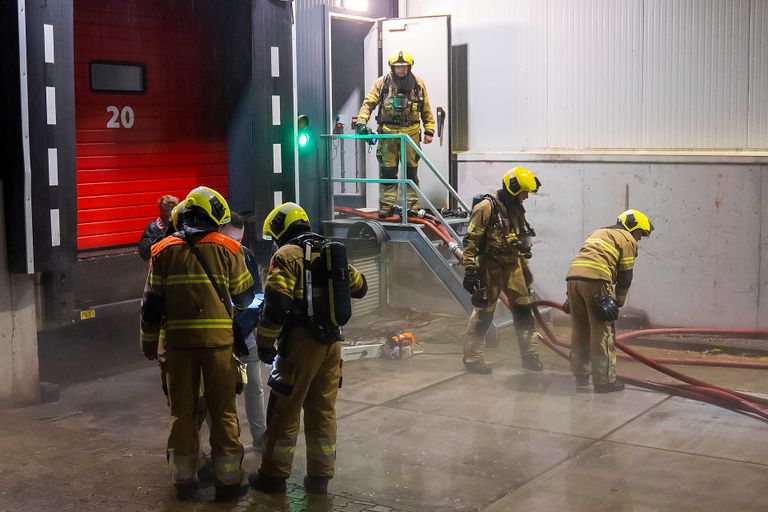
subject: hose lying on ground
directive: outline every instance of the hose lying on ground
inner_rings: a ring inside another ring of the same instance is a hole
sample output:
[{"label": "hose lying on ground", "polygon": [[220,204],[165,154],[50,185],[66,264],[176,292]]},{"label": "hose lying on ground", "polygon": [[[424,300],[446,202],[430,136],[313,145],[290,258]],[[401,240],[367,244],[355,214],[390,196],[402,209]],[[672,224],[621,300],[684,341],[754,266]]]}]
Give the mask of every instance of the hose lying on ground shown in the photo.
[{"label": "hose lying on ground", "polygon": [[[768,336],[768,330],[734,330],[671,328],[638,330],[620,334],[615,337],[615,346],[625,353],[619,356],[634,359],[658,371],[683,382],[685,384],[656,382],[620,374],[616,375],[622,381],[637,386],[708,403],[741,413],[768,423],[768,399],[763,398],[713,385],[671,369],[661,364],[691,364],[737,368],[768,369],[768,364],[757,362],[746,362],[722,360],[707,360],[672,358],[655,358],[647,357],[625,345],[624,341],[642,336],[664,334],[676,334],[751,335]],[[561,357],[569,359],[569,354],[562,348],[570,348],[567,344],[560,342],[543,319],[538,309],[542,305],[563,311],[562,305],[551,301],[537,301],[532,304],[533,314],[542,332],[542,342]],[[462,250],[436,218],[426,215],[427,219],[412,217],[408,220],[425,226],[446,244],[461,263],[462,259]],[[346,214],[386,222],[400,222],[400,217],[391,217],[381,218],[377,214],[362,212],[353,208],[336,207],[335,210]],[[511,312],[511,306],[506,296],[502,292],[499,298]]]},{"label": "hose lying on ground", "polygon": [[[743,334],[762,335],[768,336],[768,330],[758,330],[692,329],[677,328],[673,329],[653,329],[633,331],[616,335],[615,346],[634,359],[652,368],[669,376],[682,381],[687,384],[664,383],[644,380],[624,375],[618,374],[617,378],[633,385],[707,402],[756,417],[768,423],[768,399],[763,398],[713,385],[671,369],[639,353],[625,344],[626,340],[650,334],[685,333],[701,333],[725,335]],[[559,341],[542,319],[538,306],[546,306],[561,310],[563,305],[549,301],[536,301],[532,305],[534,315],[543,333],[542,340],[547,346],[563,357],[570,358],[562,348],[564,344]],[[508,306],[508,299],[502,294],[502,301]]]}]

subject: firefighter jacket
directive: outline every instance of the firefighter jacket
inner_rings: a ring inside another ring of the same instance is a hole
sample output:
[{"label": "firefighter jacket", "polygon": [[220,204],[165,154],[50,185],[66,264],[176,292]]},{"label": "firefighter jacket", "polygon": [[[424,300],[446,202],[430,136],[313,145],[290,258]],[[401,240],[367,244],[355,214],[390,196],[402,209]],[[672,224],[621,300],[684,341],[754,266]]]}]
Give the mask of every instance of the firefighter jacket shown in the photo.
[{"label": "firefighter jacket", "polygon": [[[287,243],[279,248],[272,257],[264,286],[265,302],[262,314],[257,327],[257,342],[259,346],[273,346],[276,338],[280,336],[284,326],[289,323],[297,323],[301,325],[308,325],[305,311],[304,256],[302,247],[291,243]],[[367,291],[367,284],[364,277],[351,263],[348,268],[351,296],[355,298],[362,298]],[[311,262],[318,256],[313,253]]]},{"label": "firefighter jacket", "polygon": [[623,305],[626,299],[631,281],[633,269],[639,245],[631,233],[620,227],[608,227],[596,230],[585,241],[576,257],[572,261],[566,279],[571,280],[575,279],[597,281],[604,281],[616,286],[616,294],[619,305]]},{"label": "firefighter jacket", "polygon": [[496,201],[492,201],[487,197],[476,204],[471,214],[463,249],[463,266],[468,267],[477,267],[482,261],[483,257],[491,258],[500,264],[508,264],[518,262],[523,266],[527,266],[527,261],[521,252],[521,234],[526,228],[525,210],[521,204],[510,211],[500,195],[500,190],[492,194]]},{"label": "firefighter jacket", "polygon": [[167,233],[168,226],[160,217],[147,224],[139,242],[138,248],[140,256],[144,261],[149,261],[151,257],[151,246],[161,240]]},{"label": "firefighter jacket", "polygon": [[226,347],[233,343],[233,321],[230,313],[232,306],[223,302],[198,259],[202,258],[221,292],[228,295],[234,305],[240,307],[247,307],[253,299],[253,280],[245,262],[243,251],[239,243],[219,233],[213,232],[202,237],[195,244],[197,254],[193,253],[189,243],[178,236],[170,236],[154,245],[142,303],[141,339],[142,349],[156,347],[162,325],[165,330],[165,345],[172,348],[207,348]]},{"label": "firefighter jacket", "polygon": [[424,81],[414,75],[416,86],[409,92],[407,106],[402,110],[397,109],[395,99],[396,93],[390,73],[378,78],[365,98],[357,116],[358,124],[367,124],[373,111],[379,106],[377,119],[380,133],[386,133],[399,132],[413,134],[420,132],[420,121],[424,123],[424,133],[433,137],[435,131],[435,120],[431,110],[428,94]]}]

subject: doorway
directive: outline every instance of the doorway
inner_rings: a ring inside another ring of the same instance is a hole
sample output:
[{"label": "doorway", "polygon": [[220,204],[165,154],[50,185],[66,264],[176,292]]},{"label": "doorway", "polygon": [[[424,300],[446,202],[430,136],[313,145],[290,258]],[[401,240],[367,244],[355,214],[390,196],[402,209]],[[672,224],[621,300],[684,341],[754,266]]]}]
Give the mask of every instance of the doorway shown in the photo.
[{"label": "doorway", "polygon": [[[442,112],[444,122],[440,125],[432,143],[422,146],[422,151],[445,181],[449,181],[449,170],[451,143],[449,116],[450,110],[450,16],[394,19],[375,19],[330,12],[328,16],[328,33],[329,133],[354,134],[354,121],[365,96],[377,78],[387,71],[386,61],[390,53],[399,48],[407,49],[415,56],[414,74],[424,79],[428,91],[433,116],[438,120],[438,112]],[[376,178],[380,175],[375,147],[361,140],[333,139],[330,145],[331,175],[335,178]],[[333,187],[334,204],[378,210],[378,184],[335,183]],[[423,161],[419,167],[420,188],[436,208],[448,207],[448,194],[438,179]],[[372,129],[377,129],[374,112],[367,125]]]},{"label": "doorway", "polygon": [[[380,68],[377,48],[378,38],[374,35],[372,41],[370,35],[378,32],[376,19],[353,16],[337,13],[329,13],[330,93],[329,111],[331,116],[328,132],[338,134],[354,134],[356,117],[365,96],[371,84],[366,83],[366,68],[374,67],[373,74],[378,75]],[[374,148],[361,140],[332,139],[330,146],[331,175],[335,178],[365,178],[371,173],[366,173],[366,155]],[[364,184],[348,183],[333,183],[334,204],[358,208],[366,207],[365,188]]]}]

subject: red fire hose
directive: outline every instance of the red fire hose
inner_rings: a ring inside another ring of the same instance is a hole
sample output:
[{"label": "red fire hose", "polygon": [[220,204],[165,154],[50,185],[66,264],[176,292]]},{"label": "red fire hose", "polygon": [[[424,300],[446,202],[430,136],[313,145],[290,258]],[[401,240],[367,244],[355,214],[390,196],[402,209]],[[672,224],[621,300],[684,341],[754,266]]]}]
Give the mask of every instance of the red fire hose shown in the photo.
[{"label": "red fire hose", "polygon": [[[721,367],[744,369],[768,369],[768,363],[757,361],[745,361],[722,359],[707,359],[687,358],[665,357],[651,357],[645,356],[650,360],[662,364]],[[710,334],[723,336],[726,332],[730,335],[753,335],[763,331],[741,330],[730,330],[725,332],[715,329],[696,329],[671,328],[667,329],[647,329],[640,331],[642,337],[657,334]],[[561,341],[555,338],[552,342],[557,346],[570,349],[570,344]],[[624,360],[630,360],[635,359],[631,356],[620,352],[617,357]],[[554,303],[558,309],[563,309],[555,303],[546,302],[547,307]],[[633,338],[638,336],[630,336]]]},{"label": "red fire hose", "polygon": [[[460,249],[457,242],[455,242],[447,231],[435,217],[428,215],[435,221],[428,220],[417,217],[409,217],[408,221],[425,226],[446,244],[456,257],[461,261],[460,253]],[[364,212],[350,207],[337,206],[333,209],[338,212],[367,219],[388,222],[400,222],[401,218],[397,216],[381,217],[375,213]]]},{"label": "red fire hose", "polygon": [[[701,333],[725,335],[743,334],[760,335],[768,335],[768,330],[749,330],[690,329],[676,328],[674,329],[654,329],[634,331],[616,336],[615,343],[616,347],[635,359],[667,375],[687,383],[687,385],[660,383],[638,379],[623,375],[618,376],[621,380],[642,387],[658,390],[662,389],[669,393],[699,400],[705,399],[710,403],[754,415],[768,422],[768,399],[762,398],[713,385],[668,368],[628,347],[622,341],[650,334],[666,334],[670,332],[683,333]],[[532,304],[534,315],[540,327],[544,333],[543,342],[561,356],[568,357],[560,347],[565,344],[558,341],[547,325],[543,322],[537,306],[548,306],[562,311],[562,305],[549,301],[537,301]],[[508,305],[507,298],[502,295],[502,301]]]},{"label": "red fire hose", "polygon": [[[768,422],[768,399],[762,398],[713,385],[668,368],[662,364],[691,364],[739,368],[762,369],[768,368],[768,364],[757,362],[751,363],[723,360],[707,360],[672,358],[649,358],[626,346],[623,342],[629,339],[648,335],[673,334],[754,335],[768,336],[768,330],[732,330],[671,328],[669,329],[650,329],[627,332],[616,336],[615,345],[629,357],[669,376],[684,382],[686,384],[664,383],[644,380],[625,375],[618,375],[621,380],[633,385],[705,402],[722,407]],[[561,347],[569,348],[569,345],[560,342],[543,320],[538,310],[538,306],[546,306],[556,309],[562,310],[562,304],[549,301],[537,301],[532,304],[533,314],[543,334],[542,342],[560,356],[569,359],[569,355]],[[427,220],[416,217],[408,219],[416,223],[424,225],[449,246],[461,263],[461,250],[437,219],[432,216]],[[400,217],[381,218],[376,214],[372,214],[345,207],[335,207],[336,211],[359,217],[390,222],[400,222]],[[511,311],[511,306],[506,296],[502,293],[499,298]]]}]

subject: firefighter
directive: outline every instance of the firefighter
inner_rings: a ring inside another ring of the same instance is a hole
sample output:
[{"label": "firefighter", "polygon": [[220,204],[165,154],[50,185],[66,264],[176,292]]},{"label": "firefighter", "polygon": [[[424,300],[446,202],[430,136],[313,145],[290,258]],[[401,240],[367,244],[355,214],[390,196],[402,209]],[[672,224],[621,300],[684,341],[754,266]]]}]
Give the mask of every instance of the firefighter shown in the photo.
[{"label": "firefighter", "polygon": [[625,303],[632,280],[634,263],[637,256],[638,242],[643,237],[649,236],[655,227],[642,211],[631,209],[620,214],[615,225],[599,229],[590,234],[571,263],[566,279],[567,283],[566,312],[570,312],[572,319],[571,350],[570,362],[571,370],[579,386],[588,386],[591,372],[595,392],[605,393],[624,390],[624,383],[616,380],[615,367],[616,357],[614,345],[615,329],[614,322],[618,317],[619,310]]},{"label": "firefighter", "polygon": [[531,258],[531,238],[536,234],[526,219],[523,204],[529,193],[536,193],[541,185],[534,173],[522,167],[517,167],[504,174],[502,181],[502,188],[492,195],[486,195],[474,206],[464,242],[463,264],[465,268],[464,287],[472,296],[473,310],[469,319],[463,360],[467,371],[472,373],[491,374],[492,368],[482,358],[486,333],[492,321],[500,292],[504,292],[511,306],[521,358],[522,368],[539,373],[544,369],[538,355],[538,342],[531,307],[531,295],[530,286],[534,279],[526,261]]},{"label": "firefighter", "polygon": [[[420,148],[422,122],[424,130],[423,144],[431,144],[435,131],[435,122],[424,81],[412,73],[414,62],[412,55],[404,50],[397,50],[389,58],[390,73],[378,78],[365,98],[357,116],[357,134],[369,134],[367,124],[373,111],[378,107],[377,123],[379,134],[407,134]],[[400,160],[400,139],[379,139],[377,156],[380,166],[380,179],[397,179]],[[398,188],[397,184],[380,184],[380,216],[391,216],[393,205],[399,203]],[[407,178],[418,184],[417,169],[419,158],[414,150],[406,143]],[[419,210],[419,195],[408,186],[407,195],[407,209]]]},{"label": "firefighter", "polygon": [[310,318],[308,296],[316,306],[327,300],[345,300],[351,311],[350,297],[362,298],[367,290],[366,279],[351,265],[345,264],[343,272],[347,288],[346,297],[338,297],[323,290],[319,279],[308,280],[305,275],[305,258],[308,253],[313,263],[319,255],[302,245],[301,240],[320,237],[311,233],[307,214],[299,205],[289,202],[276,207],[265,219],[263,232],[265,238],[271,238],[279,246],[270,263],[265,285],[265,304],[256,332],[259,359],[274,367],[268,383],[271,388],[267,409],[267,428],[264,438],[261,466],[257,474],[251,476],[250,483],[255,488],[266,493],[285,493],[286,481],[291,472],[301,413],[303,407],[307,458],[307,475],[304,480],[305,491],[315,494],[326,494],[328,481],[333,477],[336,452],[336,399],[341,377],[340,331],[331,329],[319,331],[317,314]]},{"label": "firefighter", "polygon": [[235,398],[239,375],[233,355],[232,304],[241,308],[247,307],[253,299],[253,282],[238,243],[218,232],[219,226],[230,221],[230,211],[225,199],[215,191],[206,187],[198,187],[190,192],[184,201],[179,231],[154,245],[141,308],[141,349],[149,360],[157,359],[158,343],[161,326],[165,329],[165,359],[164,367],[171,412],[170,431],[167,446],[167,457],[178,498],[184,500],[194,497],[198,483],[196,473],[199,464],[198,401],[202,378],[205,403],[211,417],[210,441],[217,501],[227,501],[243,495],[248,488],[241,485],[244,474],[242,465],[243,448],[239,441],[240,433]]}]

